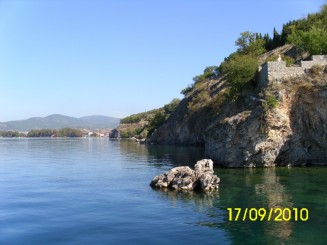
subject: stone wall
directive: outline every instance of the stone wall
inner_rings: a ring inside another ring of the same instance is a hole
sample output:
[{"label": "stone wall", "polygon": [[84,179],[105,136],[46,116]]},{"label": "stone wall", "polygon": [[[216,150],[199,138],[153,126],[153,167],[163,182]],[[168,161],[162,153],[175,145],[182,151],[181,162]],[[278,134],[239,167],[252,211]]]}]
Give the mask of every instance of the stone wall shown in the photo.
[{"label": "stone wall", "polygon": [[261,68],[259,72],[260,72],[260,77],[259,86],[263,86],[268,84],[268,82],[274,81],[278,81],[283,80],[287,78],[301,76],[307,73],[310,68],[314,65],[327,65],[327,55],[313,55],[311,61],[302,61],[300,66],[297,66],[287,67],[285,61],[271,61],[264,64]]}]

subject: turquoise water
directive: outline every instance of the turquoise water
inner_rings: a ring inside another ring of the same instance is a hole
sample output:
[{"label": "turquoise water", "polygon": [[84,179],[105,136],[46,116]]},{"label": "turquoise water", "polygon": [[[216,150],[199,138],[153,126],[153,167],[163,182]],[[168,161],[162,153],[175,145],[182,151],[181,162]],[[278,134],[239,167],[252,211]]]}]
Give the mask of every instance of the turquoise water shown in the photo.
[{"label": "turquoise water", "polygon": [[[204,156],[201,148],[150,146],[139,145],[129,141],[111,141],[107,139],[0,139],[0,244],[202,244],[327,244],[327,168],[286,168],[254,169],[215,169],[221,180],[220,191],[211,194],[156,191],[149,187],[150,180],[155,176],[175,166],[193,164]],[[243,208],[307,208],[309,212],[309,221],[272,222],[230,221],[227,208]]]}]

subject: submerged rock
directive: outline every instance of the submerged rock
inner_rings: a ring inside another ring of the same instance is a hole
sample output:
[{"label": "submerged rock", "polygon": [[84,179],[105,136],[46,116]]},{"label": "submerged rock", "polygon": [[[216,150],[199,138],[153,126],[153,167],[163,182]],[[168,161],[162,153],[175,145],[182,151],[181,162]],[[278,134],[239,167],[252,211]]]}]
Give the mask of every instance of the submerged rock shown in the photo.
[{"label": "submerged rock", "polygon": [[193,170],[189,167],[185,166],[177,167],[173,168],[167,172],[154,177],[149,185],[155,188],[170,188],[176,190],[198,190],[209,191],[218,189],[220,180],[218,176],[214,175],[213,165],[213,161],[210,159],[204,159],[199,161],[195,165],[195,170]]}]

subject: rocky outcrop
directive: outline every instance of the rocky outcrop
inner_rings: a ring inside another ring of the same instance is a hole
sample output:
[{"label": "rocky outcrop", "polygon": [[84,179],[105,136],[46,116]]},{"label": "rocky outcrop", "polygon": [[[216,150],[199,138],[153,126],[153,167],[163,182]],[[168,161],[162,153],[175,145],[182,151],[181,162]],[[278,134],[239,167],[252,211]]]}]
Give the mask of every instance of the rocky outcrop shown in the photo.
[{"label": "rocky outcrop", "polygon": [[218,117],[208,128],[206,135],[206,153],[222,165],[229,167],[248,167],[265,166],[263,167],[275,166],[275,161],[288,138],[292,133],[289,123],[289,117],[290,109],[288,103],[282,104],[277,108],[268,111],[264,111],[258,102],[257,106],[248,106],[247,111],[240,106],[240,111],[232,111],[232,115],[224,117]]},{"label": "rocky outcrop", "polygon": [[277,84],[272,84],[273,87],[278,87],[277,95],[278,99],[278,104],[276,108],[263,110],[262,105],[247,111],[243,110],[228,117],[218,117],[217,120],[210,125],[206,134],[206,154],[217,162],[228,167],[282,166],[301,165],[327,165],[327,89],[323,86],[317,86],[316,83],[326,84],[327,80],[312,79],[314,80],[303,78]]},{"label": "rocky outcrop", "polygon": [[[215,164],[230,167],[261,167],[293,165],[327,165],[327,67],[319,73],[315,76],[309,72],[301,77],[292,78],[281,81],[272,81],[265,87],[252,87],[251,90],[243,91],[242,95],[235,101],[227,100],[219,104],[219,99],[223,97],[223,86],[221,81],[217,80],[206,81],[207,86],[201,91],[188,95],[180,104],[181,108],[177,108],[178,113],[167,120],[150,138],[149,142],[162,144],[173,143],[191,144],[204,143],[206,156],[214,160]],[[202,100],[198,100],[197,104],[203,104],[197,111],[192,113],[190,109],[190,104],[195,101],[196,93],[203,93],[207,93],[208,98],[205,104]],[[275,107],[268,103],[269,97],[277,100]]]},{"label": "rocky outcrop", "polygon": [[193,170],[189,167],[186,166],[176,167],[165,173],[157,176],[151,181],[150,185],[154,188],[168,188],[176,190],[187,190],[189,191],[194,190],[198,190],[209,191],[218,189],[219,184],[220,180],[214,173],[213,166],[213,161],[209,159],[204,159],[199,161],[194,165],[195,169]]},{"label": "rocky outcrop", "polygon": [[109,134],[109,138],[120,138],[120,134],[119,130],[115,129],[114,129],[110,131]]},{"label": "rocky outcrop", "polygon": [[169,117],[167,122],[160,126],[153,134],[149,140],[150,143],[161,144],[170,144],[193,145],[204,145],[204,132],[205,128],[202,126],[208,124],[210,120],[208,113],[200,111],[200,109],[196,115],[188,115],[188,106],[192,99],[192,97],[187,97],[181,101],[175,112]]}]

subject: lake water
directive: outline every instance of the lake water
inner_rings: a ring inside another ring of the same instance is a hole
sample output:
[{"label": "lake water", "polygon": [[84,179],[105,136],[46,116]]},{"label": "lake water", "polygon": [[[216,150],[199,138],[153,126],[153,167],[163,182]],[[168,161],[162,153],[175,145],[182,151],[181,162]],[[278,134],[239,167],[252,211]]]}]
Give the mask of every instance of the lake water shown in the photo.
[{"label": "lake water", "polygon": [[[211,194],[156,191],[149,186],[150,180],[155,176],[175,166],[184,165],[192,165],[204,156],[202,148],[186,147],[144,146],[127,140],[113,141],[106,139],[4,139],[0,140],[0,244],[202,244],[327,244],[327,168],[280,168],[258,169],[216,169],[216,173],[221,179],[220,190]],[[305,222],[244,221],[230,222],[227,208],[250,208],[307,208],[309,212],[309,220]]]}]

